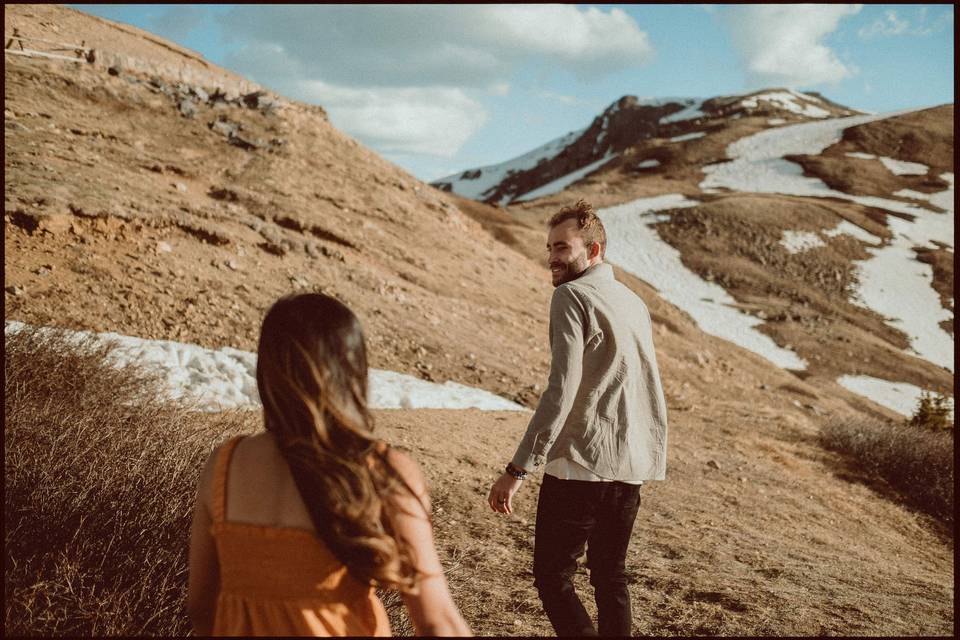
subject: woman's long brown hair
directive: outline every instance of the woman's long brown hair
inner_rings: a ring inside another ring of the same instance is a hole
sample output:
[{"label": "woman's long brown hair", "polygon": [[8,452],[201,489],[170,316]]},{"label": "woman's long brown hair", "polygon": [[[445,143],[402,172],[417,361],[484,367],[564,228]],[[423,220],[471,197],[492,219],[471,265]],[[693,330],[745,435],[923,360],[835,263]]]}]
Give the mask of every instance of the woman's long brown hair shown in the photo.
[{"label": "woman's long brown hair", "polygon": [[364,583],[407,591],[416,588],[417,574],[408,549],[396,539],[385,511],[385,496],[396,491],[412,491],[386,459],[372,433],[373,421],[366,402],[368,369],[364,338],[358,319],[345,305],[326,295],[313,293],[284,297],[271,307],[263,322],[258,349],[257,384],[264,408],[265,428],[272,433],[288,465],[317,532],[335,556],[347,566],[352,576]]}]

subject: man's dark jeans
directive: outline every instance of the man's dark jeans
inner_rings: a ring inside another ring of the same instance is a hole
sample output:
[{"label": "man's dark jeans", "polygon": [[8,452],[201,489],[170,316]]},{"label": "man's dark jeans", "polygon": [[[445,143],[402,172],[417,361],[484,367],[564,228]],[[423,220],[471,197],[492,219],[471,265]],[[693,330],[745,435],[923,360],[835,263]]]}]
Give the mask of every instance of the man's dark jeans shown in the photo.
[{"label": "man's dark jeans", "polygon": [[600,482],[564,480],[545,474],[539,494],[535,534],[534,565],[535,584],[546,613],[558,636],[597,635],[596,631],[571,582],[578,560],[587,545],[587,564],[598,610],[599,635],[629,636],[631,631],[631,608],[625,573],[625,556],[640,503],[640,486],[617,482]]}]

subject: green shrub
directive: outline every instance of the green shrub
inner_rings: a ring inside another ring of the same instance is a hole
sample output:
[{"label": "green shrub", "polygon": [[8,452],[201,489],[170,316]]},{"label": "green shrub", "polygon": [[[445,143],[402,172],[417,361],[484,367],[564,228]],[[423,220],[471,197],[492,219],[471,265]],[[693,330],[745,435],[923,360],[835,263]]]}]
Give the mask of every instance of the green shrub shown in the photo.
[{"label": "green shrub", "polygon": [[63,332],[28,328],[5,337],[4,517],[5,521],[5,632],[18,635],[185,635],[191,630],[185,611],[189,528],[199,467],[213,446],[236,433],[254,430],[260,419],[258,412],[204,415],[163,399],[157,377],[134,366],[115,368],[105,362],[112,348],[87,339],[78,341]]},{"label": "green shrub", "polygon": [[954,480],[954,440],[952,430],[914,429],[905,424],[896,424],[865,420],[853,421],[836,420],[826,424],[819,435],[824,446],[844,454],[850,466],[865,473],[868,482],[886,484],[912,506],[948,524],[953,524]]},{"label": "green shrub", "polygon": [[950,417],[950,408],[948,398],[941,394],[935,394],[931,392],[923,391],[919,400],[917,408],[908,422],[909,426],[939,431],[947,429],[953,429],[954,425]]}]

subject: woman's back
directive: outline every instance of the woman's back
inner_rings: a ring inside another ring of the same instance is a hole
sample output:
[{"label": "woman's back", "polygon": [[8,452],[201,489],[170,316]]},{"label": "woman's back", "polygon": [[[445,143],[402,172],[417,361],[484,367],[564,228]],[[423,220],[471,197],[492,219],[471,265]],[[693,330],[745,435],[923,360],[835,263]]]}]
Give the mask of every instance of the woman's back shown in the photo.
[{"label": "woman's back", "polygon": [[388,447],[373,435],[373,418],[367,405],[368,371],[365,343],[358,319],[342,302],[320,293],[308,293],[281,298],[268,311],[262,324],[257,359],[257,387],[263,404],[265,433],[230,441],[211,456],[202,472],[191,532],[188,607],[197,635],[390,635],[387,616],[371,585],[399,590],[418,634],[470,634],[450,595],[433,541],[428,492],[422,472],[409,456]]},{"label": "woman's back", "polygon": [[212,519],[211,532],[215,541],[220,568],[220,587],[212,631],[214,635],[391,635],[387,616],[372,587],[357,582],[317,535],[289,470],[270,434],[262,433],[255,436],[229,441],[218,453],[209,494]]}]

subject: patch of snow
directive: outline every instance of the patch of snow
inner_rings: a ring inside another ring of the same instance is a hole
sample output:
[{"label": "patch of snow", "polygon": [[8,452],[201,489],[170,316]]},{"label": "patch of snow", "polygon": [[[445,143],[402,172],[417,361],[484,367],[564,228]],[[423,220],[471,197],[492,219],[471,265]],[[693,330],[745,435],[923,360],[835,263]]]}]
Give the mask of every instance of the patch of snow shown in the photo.
[{"label": "patch of snow", "polygon": [[[458,173],[433,181],[435,183],[445,182],[450,184],[453,192],[470,199],[482,200],[510,174],[534,168],[538,164],[543,161],[547,161],[555,157],[576,140],[586,129],[572,131],[526,153],[501,163],[482,167]],[[466,174],[479,172],[479,176],[473,179],[461,177]]]},{"label": "patch of snow", "polygon": [[945,211],[954,212],[954,174],[951,172],[947,172],[940,175],[940,179],[946,181],[949,185],[948,189],[937,193],[931,194],[929,200],[931,204]]},{"label": "patch of snow", "polygon": [[785,124],[786,120],[782,118],[771,118],[767,120],[767,123],[771,125],[778,125]]},{"label": "patch of snow", "polygon": [[605,156],[594,162],[517,197],[512,199],[511,202],[521,202],[543,197],[557,193],[604,165],[618,154],[608,151]]},{"label": "patch of snow", "polygon": [[826,246],[826,244],[816,233],[800,231],[787,230],[783,232],[783,237],[780,241],[779,244],[785,247],[789,253],[794,254],[799,253],[814,248]]},{"label": "patch of snow", "polygon": [[895,175],[926,175],[929,170],[928,166],[918,163],[901,161],[887,157],[880,157],[879,159],[884,166]]},{"label": "patch of snow", "polygon": [[862,152],[849,152],[844,155],[850,157],[860,159],[876,159],[877,157],[876,155]]},{"label": "patch of snow", "polygon": [[730,162],[705,166],[701,188],[726,188],[736,191],[837,198],[913,216],[912,222],[889,215],[887,223],[894,236],[886,247],[866,250],[874,257],[857,264],[860,284],[855,301],[889,318],[888,323],[909,335],[912,353],[953,371],[954,339],[938,325],[941,320],[952,320],[953,314],[943,308],[932,286],[932,266],[916,261],[912,246],[932,246],[932,239],[953,246],[954,228],[952,179],[948,190],[930,197],[932,202],[950,213],[946,214],[931,211],[923,207],[879,197],[851,195],[831,189],[817,178],[803,176],[801,166],[783,159],[788,154],[817,155],[840,139],[845,128],[915,111],[909,109],[885,114],[844,117],[765,130],[734,142],[726,150]]},{"label": "patch of snow", "polygon": [[881,238],[846,220],[842,220],[835,228],[823,232],[823,236],[834,237],[840,235],[848,235],[863,242],[871,244],[878,245],[883,242]]},{"label": "patch of snow", "polygon": [[795,96],[804,100],[812,101],[823,102],[823,100],[815,95],[802,93],[792,89],[788,89],[789,92]]},{"label": "patch of snow", "polygon": [[636,164],[637,168],[653,168],[661,165],[660,161],[656,159],[648,159]]},{"label": "patch of snow", "polygon": [[721,286],[704,280],[683,265],[678,251],[662,239],[650,225],[663,217],[658,212],[667,209],[695,206],[698,202],[677,194],[668,194],[650,198],[645,198],[597,211],[610,238],[614,239],[607,247],[608,259],[656,288],[665,299],[690,314],[703,331],[727,340],[762,356],[781,367],[803,370],[807,363],[790,350],[780,347],[770,338],[753,328],[764,321],[739,311],[735,306],[737,302]]},{"label": "patch of snow", "polygon": [[704,101],[701,99],[679,99],[675,101],[684,105],[683,109],[675,113],[659,118],[659,124],[668,124],[697,118],[707,116],[701,109]]},{"label": "patch of snow", "polygon": [[670,138],[668,141],[671,142],[679,142],[696,139],[706,136],[706,132],[693,132],[686,134]]},{"label": "patch of snow", "polygon": [[[854,376],[846,375],[838,378],[837,383],[841,386],[852,392],[865,397],[904,416],[912,416],[918,405],[923,390],[915,385],[903,382],[893,382],[868,376]],[[954,398],[949,398],[950,420],[954,420]]]},{"label": "patch of snow", "polygon": [[814,105],[798,102],[798,98],[811,101],[815,98],[796,92],[781,91],[783,92],[770,92],[750,97],[741,101],[741,105],[750,108],[756,108],[760,101],[770,102],[779,108],[812,118],[825,118],[830,116],[830,112]]},{"label": "patch of snow", "polygon": [[[111,357],[116,367],[131,361],[157,369],[163,374],[171,399],[194,401],[201,410],[212,412],[242,408],[257,408],[261,406],[256,383],[256,354],[228,347],[212,350],[195,345],[163,340],[150,340],[113,333],[96,333],[81,331],[66,334],[73,339],[91,337],[100,342],[111,341],[117,345]],[[390,371],[370,369],[368,382],[370,407],[374,409],[430,408],[528,411],[525,407],[484,390],[470,387],[449,381],[443,384],[430,383],[408,375]],[[25,325],[16,321],[6,321],[5,335],[21,330]]]},{"label": "patch of snow", "polygon": [[909,189],[901,189],[892,195],[909,199],[926,201],[931,202],[940,192],[933,194],[924,193]]}]

